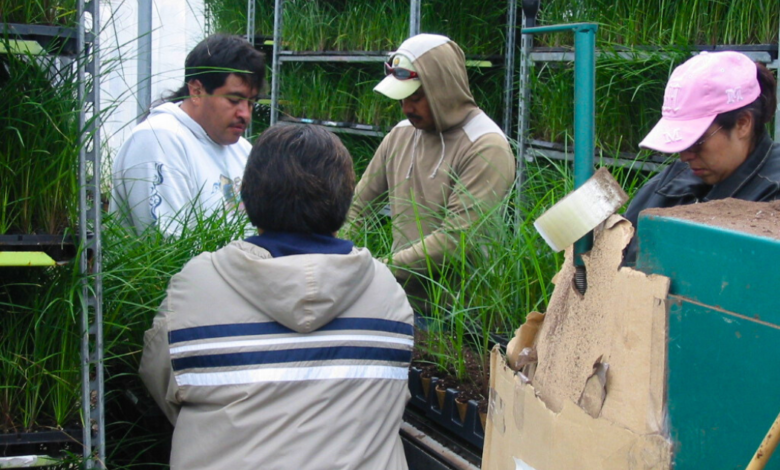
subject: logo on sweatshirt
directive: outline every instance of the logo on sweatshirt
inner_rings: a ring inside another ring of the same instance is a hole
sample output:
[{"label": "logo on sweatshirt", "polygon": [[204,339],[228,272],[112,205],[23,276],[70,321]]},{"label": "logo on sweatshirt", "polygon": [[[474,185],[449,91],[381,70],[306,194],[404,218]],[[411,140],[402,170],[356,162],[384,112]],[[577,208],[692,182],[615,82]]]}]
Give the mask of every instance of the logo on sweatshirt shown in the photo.
[{"label": "logo on sweatshirt", "polygon": [[164,181],[163,171],[164,163],[155,163],[155,176],[150,189],[149,203],[150,215],[155,223],[158,219],[157,210],[162,203],[162,198],[158,190],[158,186],[162,185]]},{"label": "logo on sweatshirt", "polygon": [[240,204],[240,194],[241,178],[236,176],[232,181],[229,177],[220,174],[220,190],[225,202],[225,209],[233,209]]}]

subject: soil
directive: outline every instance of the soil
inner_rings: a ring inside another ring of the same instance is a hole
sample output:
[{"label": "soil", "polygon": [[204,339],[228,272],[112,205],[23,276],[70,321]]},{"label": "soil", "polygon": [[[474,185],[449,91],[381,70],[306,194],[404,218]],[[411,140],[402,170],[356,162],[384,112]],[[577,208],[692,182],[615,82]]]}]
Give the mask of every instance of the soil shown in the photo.
[{"label": "soil", "polygon": [[423,351],[427,336],[426,332],[416,329],[415,334],[415,342],[417,346],[414,350],[412,360],[412,366],[421,369],[421,377],[435,377],[439,378],[438,387],[446,389],[451,388],[459,392],[456,399],[464,401],[473,400],[477,401],[480,411],[487,410],[487,403],[489,383],[489,358],[481,359],[468,345],[464,345],[463,351],[466,369],[466,380],[457,380],[454,370],[442,371],[437,367],[433,358],[426,356]]},{"label": "soil", "polygon": [[703,203],[665,208],[648,209],[642,213],[660,216],[675,218],[750,234],[776,239],[780,239],[780,201],[766,202],[753,202],[730,198]]}]

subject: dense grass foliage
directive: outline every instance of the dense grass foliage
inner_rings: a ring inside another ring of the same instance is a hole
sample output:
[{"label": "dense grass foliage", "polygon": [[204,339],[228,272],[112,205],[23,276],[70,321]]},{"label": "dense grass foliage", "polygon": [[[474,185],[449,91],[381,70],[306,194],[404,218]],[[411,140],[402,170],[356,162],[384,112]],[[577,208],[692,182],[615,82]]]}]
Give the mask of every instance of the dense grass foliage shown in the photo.
[{"label": "dense grass foliage", "polygon": [[25,432],[42,428],[62,428],[78,424],[78,401],[80,393],[80,344],[78,315],[79,273],[76,265],[39,269],[0,269],[0,377],[0,433]]},{"label": "dense grass foliage", "polygon": [[[749,2],[736,2],[729,0],[694,0],[688,1],[666,0],[622,0],[618,2],[603,0],[550,0],[541,2],[541,9],[538,16],[540,24],[550,24],[584,22],[595,22],[599,24],[598,42],[600,46],[614,45],[631,46],[679,46],[721,44],[776,44],[778,40],[778,20],[780,16],[780,3],[775,0],[757,0]],[[538,44],[548,46],[572,45],[571,35],[551,34],[538,37]]]},{"label": "dense grass foliage", "polygon": [[[673,67],[685,60],[688,54],[682,53],[670,55],[648,54],[634,61],[628,61],[613,53],[605,53],[596,60],[595,127],[595,145],[612,156],[620,152],[637,152],[639,143],[660,117],[664,91],[668,77]],[[574,67],[572,63],[560,62],[536,63],[531,72],[531,94],[529,138],[572,145],[573,141],[574,107]]]},{"label": "dense grass foliage", "polygon": [[13,23],[76,27],[77,19],[77,0],[0,0],[0,23]]},{"label": "dense grass foliage", "polygon": [[[0,187],[0,234],[17,233],[59,234],[71,226],[77,212],[79,135],[78,122],[77,77],[74,68],[63,64],[51,56],[26,54],[22,55],[0,55]],[[0,43],[8,45],[7,39],[0,39]]]},{"label": "dense grass foliage", "polygon": [[505,54],[506,49],[506,32],[507,22],[506,15],[508,2],[502,1],[489,1],[455,2],[451,0],[427,0],[421,2],[421,31],[446,35],[459,44],[468,55],[488,56]]}]

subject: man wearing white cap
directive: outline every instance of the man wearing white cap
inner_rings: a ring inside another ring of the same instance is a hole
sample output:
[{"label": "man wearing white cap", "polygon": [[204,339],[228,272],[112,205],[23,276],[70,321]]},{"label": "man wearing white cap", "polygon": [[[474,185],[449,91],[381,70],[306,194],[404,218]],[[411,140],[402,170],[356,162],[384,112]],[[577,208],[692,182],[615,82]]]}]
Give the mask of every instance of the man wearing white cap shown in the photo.
[{"label": "man wearing white cap", "polygon": [[[771,120],[777,107],[776,80],[764,65],[754,62],[740,52],[725,51],[710,53],[702,53],[688,60],[673,71],[666,88],[662,110],[662,118],[639,145],[664,153],[679,154],[680,159],[651,179],[638,191],[624,216],[635,225],[640,211],[648,208],[669,207],[727,198],[734,198],[752,201],[770,201],[780,198],[780,144],[774,143],[767,134],[765,124]],[[626,249],[624,264],[634,264],[637,252],[636,236]]]},{"label": "man wearing white cap", "polygon": [[383,140],[357,186],[349,220],[358,220],[370,210],[389,203],[393,222],[393,252],[391,262],[400,281],[404,282],[408,293],[413,300],[426,298],[422,284],[409,276],[414,272],[422,273],[426,277],[434,275],[427,270],[441,265],[447,253],[455,249],[461,231],[503,200],[514,182],[515,160],[506,137],[497,124],[478,108],[470,91],[463,50],[445,35],[421,34],[405,40],[385,65],[386,76],[374,90],[399,101],[407,119],[397,124]]}]

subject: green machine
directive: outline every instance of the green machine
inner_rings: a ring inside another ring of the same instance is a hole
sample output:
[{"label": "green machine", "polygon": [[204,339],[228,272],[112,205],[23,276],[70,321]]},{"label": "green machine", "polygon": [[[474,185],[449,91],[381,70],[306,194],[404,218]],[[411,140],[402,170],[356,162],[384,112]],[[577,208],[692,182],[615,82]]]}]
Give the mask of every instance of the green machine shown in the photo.
[{"label": "green machine", "polygon": [[[780,258],[780,234],[777,229],[764,236],[698,222],[682,217],[642,213],[638,223],[639,251],[636,268],[648,274],[661,274],[671,279],[668,301],[668,369],[667,392],[668,425],[674,444],[674,470],[713,469],[745,469],[780,411]],[[780,470],[780,455],[773,455],[765,469]]]}]

